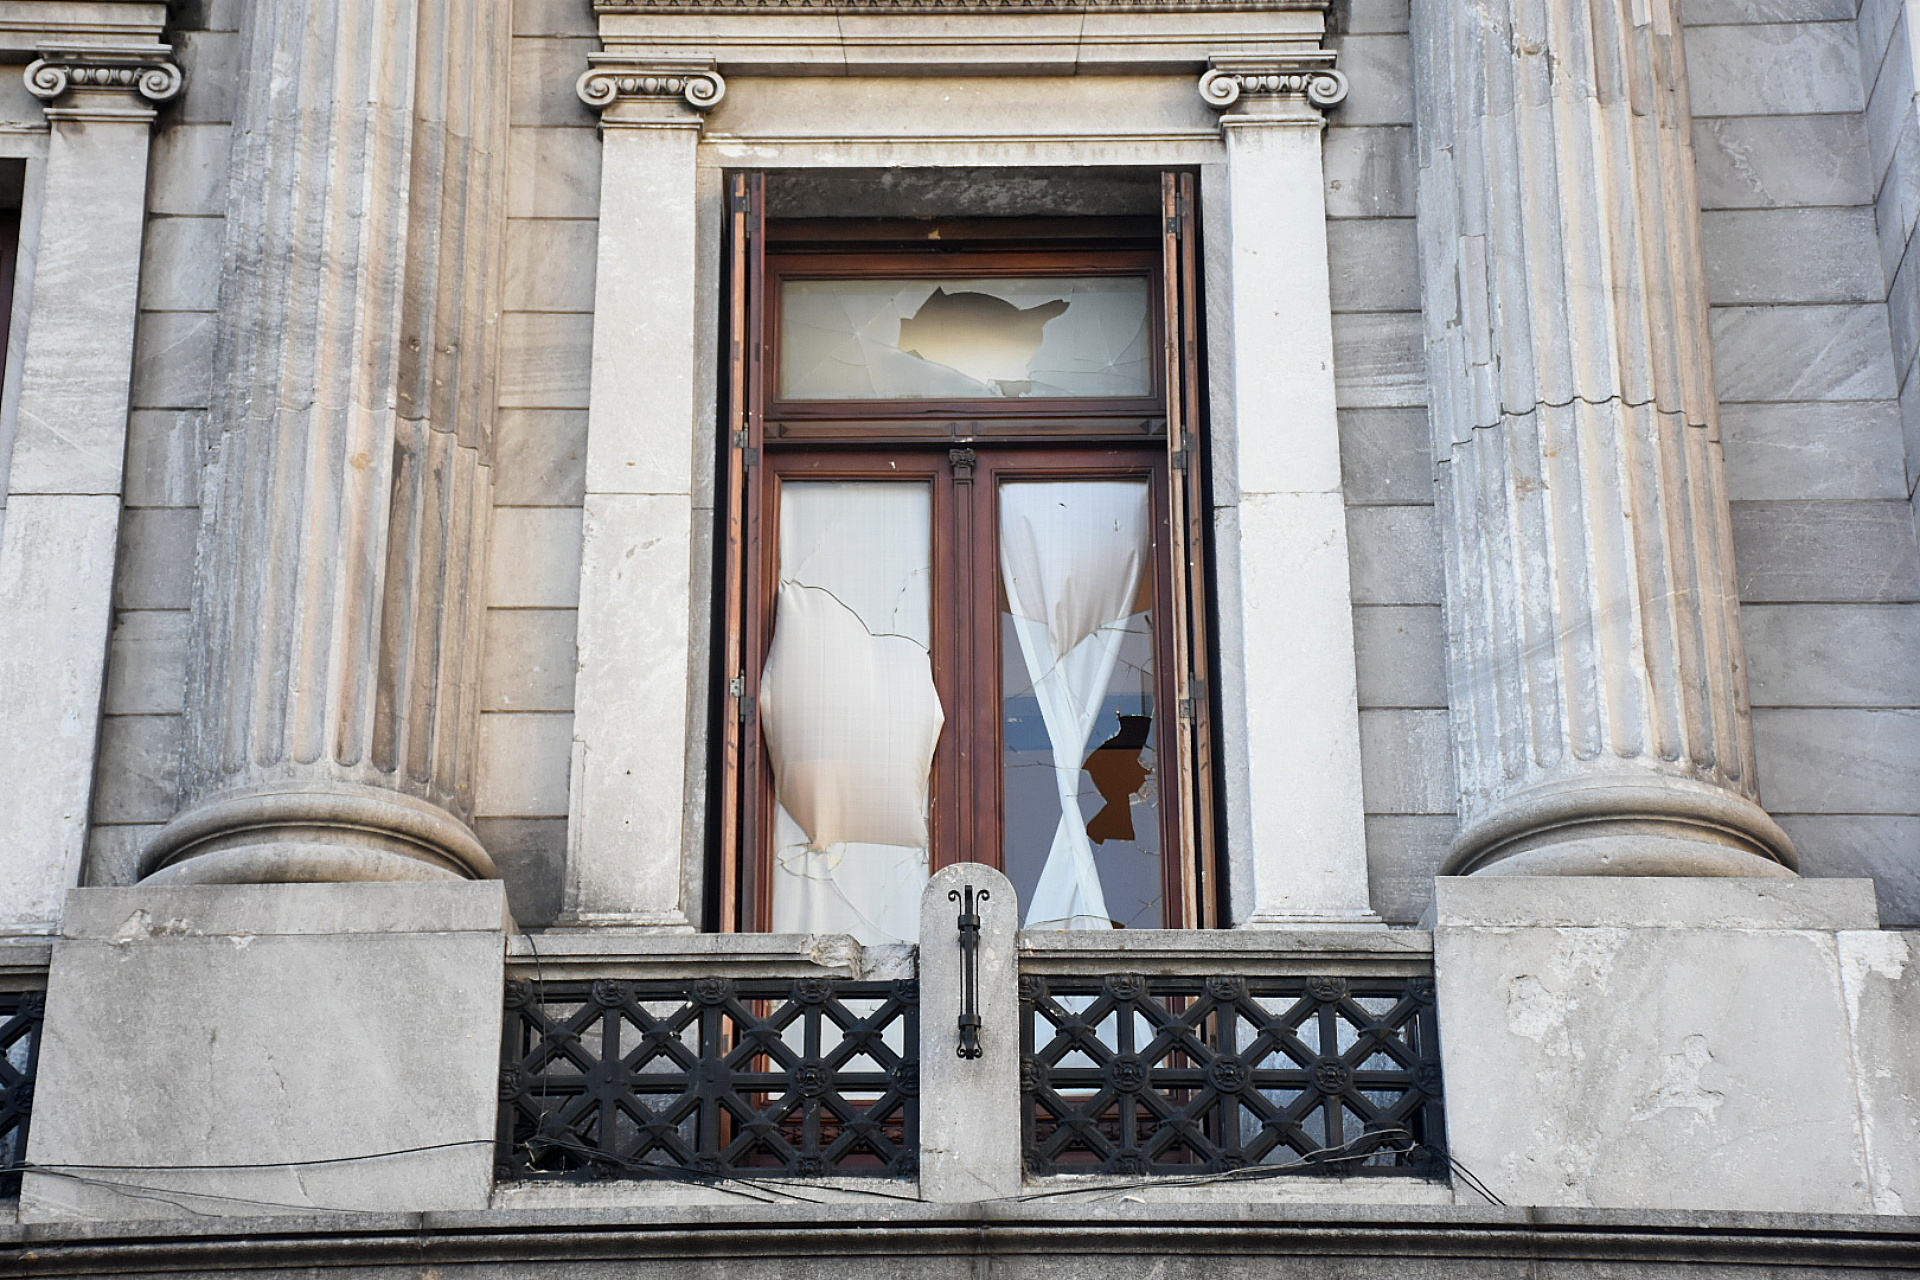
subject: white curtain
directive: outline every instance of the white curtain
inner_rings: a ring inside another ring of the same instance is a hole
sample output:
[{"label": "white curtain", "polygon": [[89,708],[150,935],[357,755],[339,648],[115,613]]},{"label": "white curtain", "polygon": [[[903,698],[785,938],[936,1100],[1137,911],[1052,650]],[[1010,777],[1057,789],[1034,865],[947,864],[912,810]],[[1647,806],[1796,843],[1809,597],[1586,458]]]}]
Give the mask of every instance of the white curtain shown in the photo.
[{"label": "white curtain", "polygon": [[925,483],[853,482],[787,482],[781,489],[778,592],[773,642],[762,677],[760,720],[776,778],[774,929],[784,932],[845,932],[871,944],[915,939],[920,895],[928,874],[928,808],[931,760],[944,719],[930,665],[931,494]]},{"label": "white curtain", "polygon": [[1103,708],[1124,634],[1121,624],[1132,615],[1149,553],[1151,499],[1145,481],[1005,482],[999,496],[1001,569],[1013,625],[1049,739],[1062,815],[1026,913],[1025,928],[1108,929],[1111,923],[1078,795],[1089,739]]}]

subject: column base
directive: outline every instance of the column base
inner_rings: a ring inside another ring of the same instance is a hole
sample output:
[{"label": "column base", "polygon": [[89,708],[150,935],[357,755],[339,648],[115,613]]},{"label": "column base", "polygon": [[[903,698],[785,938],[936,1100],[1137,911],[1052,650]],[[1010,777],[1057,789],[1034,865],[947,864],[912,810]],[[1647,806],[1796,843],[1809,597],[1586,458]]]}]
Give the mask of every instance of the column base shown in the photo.
[{"label": "column base", "polygon": [[292,784],[258,786],[220,794],[173,819],[150,844],[143,861],[143,884],[161,885],[498,879],[498,873],[486,851],[465,824],[434,804],[399,792],[350,783]]},{"label": "column base", "polygon": [[1470,822],[1456,837],[1440,875],[1613,876],[1694,876],[1740,878],[1789,878],[1797,875],[1797,857],[1791,839],[1757,804],[1720,788],[1686,779],[1612,779],[1547,784],[1505,798],[1494,812]]}]

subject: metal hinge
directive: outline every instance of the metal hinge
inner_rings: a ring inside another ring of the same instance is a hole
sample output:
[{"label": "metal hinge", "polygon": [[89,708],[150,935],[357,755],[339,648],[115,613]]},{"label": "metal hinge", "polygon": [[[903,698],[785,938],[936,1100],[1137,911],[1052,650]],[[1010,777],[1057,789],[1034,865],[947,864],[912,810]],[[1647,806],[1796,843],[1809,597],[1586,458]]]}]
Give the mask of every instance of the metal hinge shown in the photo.
[{"label": "metal hinge", "polygon": [[1188,470],[1189,460],[1189,450],[1184,447],[1170,452],[1170,464],[1173,469],[1184,473]]},{"label": "metal hinge", "polygon": [[744,696],[744,676],[736,675],[728,681],[728,695],[737,698]]},{"label": "metal hinge", "polygon": [[743,191],[735,191],[729,194],[729,211],[735,213],[747,213],[753,210],[753,202],[751,189]]}]

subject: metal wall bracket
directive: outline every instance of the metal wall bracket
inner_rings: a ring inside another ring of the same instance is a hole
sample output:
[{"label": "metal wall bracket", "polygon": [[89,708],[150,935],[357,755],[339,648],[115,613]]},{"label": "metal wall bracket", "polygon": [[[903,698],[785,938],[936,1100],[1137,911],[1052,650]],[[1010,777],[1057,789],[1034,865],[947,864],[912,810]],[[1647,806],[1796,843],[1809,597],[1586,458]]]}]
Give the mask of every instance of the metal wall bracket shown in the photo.
[{"label": "metal wall bracket", "polygon": [[966,1060],[978,1059],[983,1055],[979,1037],[981,1025],[978,1003],[978,974],[981,919],[975,904],[990,899],[989,890],[977,890],[970,884],[964,887],[964,898],[961,890],[949,890],[949,901],[961,902],[961,911],[957,918],[958,936],[962,959],[961,972],[962,992],[961,1011],[957,1019],[958,1034],[957,1057]]}]

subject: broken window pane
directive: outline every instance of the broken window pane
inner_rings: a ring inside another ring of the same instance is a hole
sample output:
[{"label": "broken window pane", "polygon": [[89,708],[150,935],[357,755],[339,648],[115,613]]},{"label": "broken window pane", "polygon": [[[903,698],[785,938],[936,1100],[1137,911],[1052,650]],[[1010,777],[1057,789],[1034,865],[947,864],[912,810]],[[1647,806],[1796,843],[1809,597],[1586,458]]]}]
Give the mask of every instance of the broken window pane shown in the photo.
[{"label": "broken window pane", "polygon": [[1136,397],[1152,394],[1150,287],[1145,276],[1071,278],[787,280],[783,285],[779,387],[783,400],[821,400]]},{"label": "broken window pane", "polygon": [[1163,927],[1150,542],[1151,498],[1145,481],[1097,481],[1005,482],[1000,488],[1000,559],[1004,598],[1002,655],[1004,848],[1006,870],[1025,906],[1025,928]]},{"label": "broken window pane", "polygon": [[773,640],[762,678],[760,720],[775,776],[773,928],[781,932],[850,933],[864,943],[911,941],[916,937],[920,892],[928,876],[928,807],[932,756],[944,719],[931,668],[931,491],[925,482],[787,481],[780,488],[778,580]]}]

